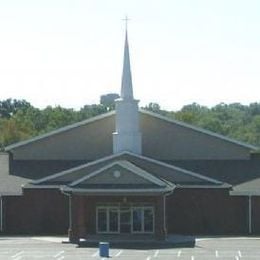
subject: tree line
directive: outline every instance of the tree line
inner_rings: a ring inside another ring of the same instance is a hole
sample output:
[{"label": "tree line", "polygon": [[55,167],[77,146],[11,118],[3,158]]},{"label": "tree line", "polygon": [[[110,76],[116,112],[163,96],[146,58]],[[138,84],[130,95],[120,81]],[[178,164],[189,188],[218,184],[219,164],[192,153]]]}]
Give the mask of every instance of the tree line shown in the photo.
[{"label": "tree line", "polygon": [[[0,101],[0,143],[1,147],[42,134],[61,127],[93,117],[114,109],[115,105],[114,100],[120,96],[116,94],[111,93],[106,95],[101,96],[99,104],[86,105],[78,110],[70,109],[59,106],[48,106],[44,109],[40,109],[33,106],[25,100],[8,99]],[[255,102],[248,105],[243,105],[239,103],[227,104],[222,103],[210,108],[195,103],[183,106],[179,111],[169,111],[161,109],[159,104],[155,103],[151,103],[142,108],[162,115],[167,117],[200,127],[253,145],[260,146],[260,103]]]}]

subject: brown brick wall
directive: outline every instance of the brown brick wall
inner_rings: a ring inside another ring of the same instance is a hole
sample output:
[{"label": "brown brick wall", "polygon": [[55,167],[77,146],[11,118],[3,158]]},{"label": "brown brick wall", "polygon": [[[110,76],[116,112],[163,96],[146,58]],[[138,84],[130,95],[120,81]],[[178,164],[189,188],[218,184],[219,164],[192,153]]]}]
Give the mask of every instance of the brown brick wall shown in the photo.
[{"label": "brown brick wall", "polygon": [[38,190],[29,189],[24,191],[24,196],[10,196],[4,198],[4,232],[8,233],[23,234],[66,234],[68,229],[68,198],[63,195],[57,190],[46,190],[48,189]]},{"label": "brown brick wall", "polygon": [[167,198],[167,217],[168,233],[195,234],[246,234],[248,231],[247,197],[236,197],[229,196],[229,191],[225,189],[176,189],[172,195]]},{"label": "brown brick wall", "polygon": [[[176,189],[173,194],[168,197],[166,201],[167,225],[168,233],[193,234],[248,234],[248,197],[229,196],[229,191],[222,189]],[[4,228],[6,233],[25,234],[66,234],[69,226],[69,219],[68,198],[63,195],[57,190],[38,190],[28,189],[24,191],[24,196],[12,196],[4,198]],[[96,233],[96,205],[106,203],[124,203],[124,197],[92,196],[73,196],[73,217],[77,224],[74,223],[75,232],[80,236]],[[158,237],[164,232],[163,227],[163,216],[162,197],[153,197],[146,196],[142,197],[126,196],[126,203],[149,203],[155,205],[155,232]],[[252,197],[252,225],[253,233],[260,234],[260,198],[256,197]]]}]

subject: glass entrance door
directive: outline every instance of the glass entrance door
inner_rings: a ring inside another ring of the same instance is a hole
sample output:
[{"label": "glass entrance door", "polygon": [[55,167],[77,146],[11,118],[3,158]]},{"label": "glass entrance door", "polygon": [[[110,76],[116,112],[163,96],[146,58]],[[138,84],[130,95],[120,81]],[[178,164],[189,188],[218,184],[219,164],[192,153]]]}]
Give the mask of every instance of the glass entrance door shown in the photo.
[{"label": "glass entrance door", "polygon": [[133,206],[129,207],[111,206],[101,206],[97,208],[96,213],[97,233],[154,233],[154,208],[151,206]]},{"label": "glass entrance door", "polygon": [[128,208],[120,208],[120,233],[131,233],[131,208],[127,207]]}]

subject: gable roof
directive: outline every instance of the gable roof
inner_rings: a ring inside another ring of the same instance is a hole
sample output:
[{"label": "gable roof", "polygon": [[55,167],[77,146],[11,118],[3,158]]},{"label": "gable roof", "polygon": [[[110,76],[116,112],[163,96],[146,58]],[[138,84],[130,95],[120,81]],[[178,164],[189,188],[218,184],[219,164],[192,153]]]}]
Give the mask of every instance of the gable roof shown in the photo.
[{"label": "gable roof", "polygon": [[168,162],[174,165],[191,171],[198,172],[204,176],[211,177],[209,178],[217,179],[223,182],[229,183],[234,186],[237,186],[252,180],[255,179],[260,178],[260,153],[259,156],[255,155],[251,155],[251,159],[237,160],[176,160]]},{"label": "gable roof", "polygon": [[22,195],[22,185],[26,185],[30,180],[30,179],[20,177],[11,175],[1,175],[0,173],[0,197],[3,196],[15,196]]},{"label": "gable roof", "polygon": [[[206,177],[191,171],[190,171],[171,165],[143,156],[138,155],[127,152],[124,152],[119,154],[108,156],[104,158],[69,169],[55,174],[51,176],[47,177],[31,182],[32,184],[41,186],[42,185],[71,185],[71,183],[77,183],[74,181],[82,179],[89,178],[85,176],[87,176],[98,173],[102,170],[108,168],[114,163],[122,165],[130,170],[135,173],[139,172],[138,173],[144,176],[149,176],[161,180],[171,183],[179,187],[230,187],[219,181],[212,178]],[[124,163],[122,164],[122,160]]]},{"label": "gable roof", "polygon": [[[149,115],[156,118],[167,122],[173,124],[186,128],[190,129],[203,134],[220,139],[233,144],[255,151],[259,149],[259,147],[252,145],[239,141],[233,139],[210,131],[176,120],[172,119],[169,118],[156,113],[151,112],[143,109],[139,109],[139,112],[146,115]],[[10,145],[6,147],[6,151],[10,151],[12,150],[31,143],[56,135],[63,132],[69,131],[74,129],[91,123],[111,116],[115,115],[115,111],[112,111],[107,113],[100,115],[69,125],[38,136],[34,137],[30,139],[13,144]]]},{"label": "gable roof", "polygon": [[260,194],[260,177],[259,177],[243,183],[234,187],[232,191],[230,191],[231,196],[232,195],[242,196],[259,196]]},{"label": "gable roof", "polygon": [[80,192],[97,194],[98,193],[148,193],[150,194],[166,192],[171,192],[176,186],[170,183],[160,179],[134,165],[128,161],[122,160],[124,161],[117,161],[110,163],[103,167],[74,181],[68,185],[62,187],[62,190],[68,192]]},{"label": "gable roof", "polygon": [[14,149],[31,143],[36,142],[45,138],[46,138],[59,134],[63,132],[69,131],[74,129],[96,121],[101,120],[104,118],[109,117],[113,115],[115,115],[115,111],[111,111],[106,113],[105,113],[82,121],[65,126],[41,135],[31,138],[27,140],[21,141],[10,145],[6,147],[5,148],[6,151],[10,151]]},{"label": "gable roof", "polygon": [[247,148],[251,150],[258,150],[259,148],[259,147],[242,142],[216,133],[193,125],[189,124],[170,118],[163,116],[159,114],[142,109],[140,109],[140,111],[141,113],[149,115],[164,121],[166,121],[172,124],[175,124],[183,127],[188,128],[197,132],[217,138],[218,138],[231,143]]},{"label": "gable roof", "polygon": [[70,186],[75,186],[79,184],[87,181],[87,180],[92,178],[112,167],[115,166],[119,166],[124,169],[126,169],[129,171],[133,174],[146,180],[147,180],[152,183],[159,186],[165,186],[165,182],[155,177],[149,173],[136,166],[128,161],[123,160],[121,161],[116,161],[109,164],[92,173],[81,178],[71,183]]}]

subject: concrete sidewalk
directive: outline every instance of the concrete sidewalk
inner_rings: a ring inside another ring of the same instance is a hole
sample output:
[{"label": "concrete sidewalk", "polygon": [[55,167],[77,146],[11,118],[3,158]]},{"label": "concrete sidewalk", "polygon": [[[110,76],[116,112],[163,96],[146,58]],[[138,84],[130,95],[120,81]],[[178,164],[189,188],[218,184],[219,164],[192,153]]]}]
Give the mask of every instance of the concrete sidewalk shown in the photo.
[{"label": "concrete sidewalk", "polygon": [[195,243],[195,236],[173,235],[168,235],[166,240],[157,240],[148,236],[136,236],[135,239],[128,236],[120,236],[102,235],[96,236],[98,235],[92,235],[94,236],[89,236],[85,239],[81,239],[79,243],[79,247],[89,247],[98,246],[99,242],[109,242],[110,246],[114,247],[131,248],[143,247],[148,248],[164,248],[181,247],[179,246],[186,247],[194,247]]}]

